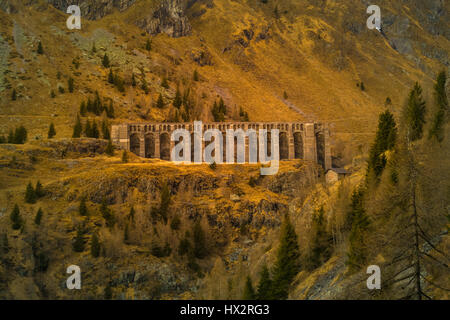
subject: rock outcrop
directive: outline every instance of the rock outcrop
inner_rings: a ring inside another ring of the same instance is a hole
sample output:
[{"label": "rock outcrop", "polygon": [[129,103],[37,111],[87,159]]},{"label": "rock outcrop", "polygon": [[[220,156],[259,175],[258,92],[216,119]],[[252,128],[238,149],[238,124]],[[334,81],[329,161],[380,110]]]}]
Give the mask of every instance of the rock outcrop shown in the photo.
[{"label": "rock outcrop", "polygon": [[190,34],[191,26],[185,13],[186,5],[185,1],[181,0],[165,0],[160,4],[159,8],[147,17],[136,22],[137,25],[151,34],[165,33],[172,37],[181,37]]},{"label": "rock outcrop", "polygon": [[99,19],[113,12],[114,9],[118,9],[120,11],[124,11],[136,2],[136,0],[48,0],[48,2],[58,9],[64,11],[71,5],[78,5],[81,10],[82,16],[88,19],[94,20]]}]

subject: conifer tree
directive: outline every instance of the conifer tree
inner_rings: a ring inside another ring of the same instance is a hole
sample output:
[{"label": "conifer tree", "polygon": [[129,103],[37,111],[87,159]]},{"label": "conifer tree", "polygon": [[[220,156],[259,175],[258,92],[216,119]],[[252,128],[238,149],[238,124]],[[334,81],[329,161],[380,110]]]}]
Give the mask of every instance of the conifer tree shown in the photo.
[{"label": "conifer tree", "polygon": [[108,81],[110,84],[114,84],[114,78],[115,80],[114,74],[112,69],[111,67],[108,75]]},{"label": "conifer tree", "polygon": [[85,131],[85,136],[89,138],[93,136],[91,125],[91,123],[89,119],[86,120]]},{"label": "conifer tree", "polygon": [[115,118],[115,113],[112,100],[110,100],[109,106],[107,110],[107,117],[112,119]]},{"label": "conifer tree", "polygon": [[142,84],[141,86],[142,90],[146,93],[144,94],[148,94],[150,91],[146,80],[143,76],[142,80]]},{"label": "conifer tree", "polygon": [[205,258],[208,254],[206,245],[205,234],[201,226],[200,221],[197,221],[194,226],[193,234],[194,244],[194,254],[196,258],[201,259]]},{"label": "conifer tree", "polygon": [[353,192],[351,202],[351,208],[347,218],[347,223],[351,229],[349,239],[349,246],[347,254],[347,265],[349,265],[351,271],[358,270],[365,262],[367,255],[365,240],[365,233],[368,229],[370,223],[369,222],[364,205],[364,190],[360,187]]},{"label": "conifer tree", "polygon": [[83,252],[85,247],[84,234],[81,228],[78,228],[76,236],[72,246],[73,247],[73,251],[78,252]]},{"label": "conifer tree", "polygon": [[56,134],[55,128],[53,122],[52,122],[49,127],[48,134],[48,139],[49,139],[53,138]]},{"label": "conifer tree", "polygon": [[430,139],[434,137],[437,141],[442,142],[444,139],[444,125],[447,118],[448,108],[448,100],[446,92],[446,71],[441,71],[438,76],[434,88],[434,95],[436,112],[433,118],[432,123],[429,134]]},{"label": "conifer tree", "polygon": [[370,150],[369,158],[368,163],[368,170],[374,172],[377,177],[381,175],[386,165],[387,161],[385,154],[385,152],[394,148],[396,140],[397,134],[397,130],[396,123],[392,114],[387,110],[379,116],[379,121],[375,141]]},{"label": "conifer tree", "polygon": [[105,52],[105,54],[102,60],[102,63],[105,68],[110,68],[110,61],[108,56]]},{"label": "conifer tree", "polygon": [[162,94],[160,94],[157,101],[156,106],[156,107],[160,109],[164,108],[165,104],[163,99]]},{"label": "conifer tree", "polygon": [[92,257],[96,258],[99,257],[100,253],[100,248],[101,250],[100,242],[97,233],[95,233],[92,235],[91,242],[91,253]]},{"label": "conifer tree", "polygon": [[197,82],[198,80],[199,82],[199,75],[197,71],[198,70],[194,70],[193,76],[193,80]]},{"label": "conifer tree", "polygon": [[178,87],[177,88],[177,89],[174,101],[173,102],[173,106],[178,109],[181,107],[182,103],[182,99],[180,91]]},{"label": "conifer tree", "polygon": [[422,138],[423,134],[423,128],[426,121],[425,119],[426,111],[426,104],[422,97],[422,89],[420,85],[416,82],[414,86],[409,95],[408,102],[405,108],[404,113],[406,125],[408,133],[408,139],[413,142]]},{"label": "conifer tree", "polygon": [[25,202],[28,203],[32,204],[36,203],[36,196],[35,191],[30,181],[29,184],[27,186],[25,196]]},{"label": "conifer tree", "polygon": [[132,73],[131,81],[132,87],[136,87],[137,83],[136,80],[135,75],[136,74]]},{"label": "conifer tree", "polygon": [[146,48],[147,51],[150,51],[151,49],[151,43],[150,39],[147,39],[145,48]]},{"label": "conifer tree", "polygon": [[133,205],[130,210],[129,215],[128,217],[130,221],[134,222],[135,210]]},{"label": "conifer tree", "polygon": [[11,99],[12,101],[16,101],[17,99],[17,92],[15,88],[14,88],[11,95]]},{"label": "conifer tree", "polygon": [[106,222],[106,225],[110,228],[112,228],[113,227],[115,223],[115,219],[114,215],[112,211],[108,206],[106,199],[104,198],[101,205],[100,210],[101,213]]},{"label": "conifer tree", "polygon": [[20,211],[18,206],[19,205],[15,204],[14,208],[10,215],[10,219],[12,223],[12,228],[15,230],[19,230],[22,226],[23,221],[20,215]]},{"label": "conifer tree", "polygon": [[44,51],[43,46],[41,41],[39,41],[38,46],[37,53],[41,55],[45,52]]},{"label": "conifer tree", "polygon": [[90,137],[98,139],[100,134],[99,131],[98,126],[97,128],[97,124],[95,120],[94,118],[91,131],[92,132],[92,136]]},{"label": "conifer tree", "polygon": [[34,222],[36,225],[40,225],[43,214],[43,212],[41,208],[39,208],[37,212],[35,217]]},{"label": "conifer tree", "polygon": [[86,112],[87,112],[86,108],[86,104],[83,100],[80,105],[80,110],[79,114],[84,117],[85,115],[86,117]]},{"label": "conifer tree", "polygon": [[331,254],[332,237],[328,233],[326,229],[326,225],[324,215],[324,209],[322,206],[315,214],[313,217],[312,231],[311,248],[309,264],[311,270],[316,268],[320,266],[330,258]]},{"label": "conifer tree", "polygon": [[87,216],[89,214],[88,211],[86,203],[86,201],[85,197],[82,197],[80,201],[79,210],[79,214],[82,216]]},{"label": "conifer tree", "polygon": [[23,144],[26,142],[27,138],[27,131],[24,126],[20,126],[15,130],[14,135],[13,143],[16,144]]},{"label": "conifer tree", "polygon": [[286,215],[281,228],[281,234],[279,247],[277,252],[277,256],[273,271],[273,294],[275,299],[287,299],[289,288],[293,279],[300,269],[299,258],[300,254],[297,236],[294,228],[289,219],[289,215]]},{"label": "conifer tree", "polygon": [[257,291],[257,299],[260,300],[271,300],[272,298],[272,281],[271,279],[269,270],[266,264],[264,264],[262,270],[260,274],[260,280],[258,284]]},{"label": "conifer tree", "polygon": [[162,81],[161,82],[161,87],[165,88],[166,89],[170,88],[169,87],[168,81],[166,77],[163,77]]},{"label": "conifer tree", "polygon": [[40,198],[44,196],[45,194],[45,190],[44,192],[43,187],[39,180],[38,180],[36,184],[35,190],[35,194],[37,198]]},{"label": "conifer tree", "polygon": [[247,276],[243,294],[243,300],[254,300],[256,299],[256,295],[254,290],[250,276]]},{"label": "conifer tree", "polygon": [[109,125],[106,119],[104,118],[102,121],[102,133],[103,139],[108,140],[110,139],[110,134]]},{"label": "conifer tree", "polygon": [[97,52],[96,45],[94,41],[91,49],[91,53],[93,54]]},{"label": "conifer tree", "polygon": [[73,133],[72,137],[75,138],[80,138],[81,136],[82,130],[82,126],[81,122],[80,117],[78,114],[77,117],[76,122],[73,128]]}]

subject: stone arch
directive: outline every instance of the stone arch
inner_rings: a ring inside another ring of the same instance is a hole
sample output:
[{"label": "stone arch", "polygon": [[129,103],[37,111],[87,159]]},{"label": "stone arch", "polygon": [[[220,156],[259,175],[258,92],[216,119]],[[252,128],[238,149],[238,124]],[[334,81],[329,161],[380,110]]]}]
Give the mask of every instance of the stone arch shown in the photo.
[{"label": "stone arch", "polygon": [[151,133],[147,133],[145,136],[145,157],[148,158],[154,158],[155,156],[155,138],[153,134]]},{"label": "stone arch", "polygon": [[140,139],[138,134],[136,133],[135,133],[130,136],[130,151],[135,154],[139,156],[140,154]]},{"label": "stone arch", "polygon": [[302,132],[295,132],[294,135],[294,147],[295,159],[304,159],[303,144]]},{"label": "stone arch", "polygon": [[280,160],[288,160],[289,158],[289,146],[288,137],[286,132],[280,132],[280,139],[279,148]]},{"label": "stone arch", "polygon": [[168,133],[164,132],[160,135],[160,156],[162,160],[170,160],[170,151],[171,153],[170,146],[170,138]]}]

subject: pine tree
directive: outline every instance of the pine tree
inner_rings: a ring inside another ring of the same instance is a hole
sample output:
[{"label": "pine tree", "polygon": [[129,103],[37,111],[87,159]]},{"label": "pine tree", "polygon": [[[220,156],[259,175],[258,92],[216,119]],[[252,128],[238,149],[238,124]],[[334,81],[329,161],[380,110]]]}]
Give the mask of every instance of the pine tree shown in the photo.
[{"label": "pine tree", "polygon": [[105,52],[105,54],[102,60],[102,65],[106,68],[110,68],[110,61],[108,56]]},{"label": "pine tree", "polygon": [[74,91],[74,80],[71,76],[68,80],[68,89],[70,93],[73,93]]},{"label": "pine tree", "polygon": [[86,137],[90,138],[93,137],[92,129],[91,127],[91,123],[89,119],[87,121],[86,119],[85,132]]},{"label": "pine tree", "polygon": [[178,87],[177,88],[175,98],[173,102],[173,106],[178,109],[180,108],[182,104],[182,100],[181,93]]},{"label": "pine tree", "polygon": [[205,234],[201,226],[200,221],[197,221],[194,226],[193,234],[194,244],[194,256],[199,259],[202,259],[206,257],[208,253],[206,245]]},{"label": "pine tree", "polygon": [[157,101],[156,106],[156,107],[160,109],[164,108],[165,104],[163,99],[162,94],[160,94]]},{"label": "pine tree", "polygon": [[56,94],[54,90],[51,90],[50,95],[50,96],[52,99],[56,97]]},{"label": "pine tree", "polygon": [[110,139],[110,134],[109,125],[106,119],[103,119],[102,122],[102,133],[103,139],[108,140]]},{"label": "pine tree", "polygon": [[408,139],[413,142],[422,138],[423,134],[423,128],[426,121],[425,119],[426,109],[426,104],[422,97],[422,89],[420,85],[416,82],[414,86],[409,95],[408,102],[405,108],[404,113],[408,134]]},{"label": "pine tree", "polygon": [[45,192],[42,185],[39,180],[38,180],[36,184],[35,190],[35,194],[37,198],[42,198],[45,194]]},{"label": "pine tree", "polygon": [[110,100],[109,106],[107,110],[107,117],[112,119],[115,118],[115,113],[112,100]]},{"label": "pine tree", "polygon": [[96,46],[94,41],[91,49],[91,53],[93,54],[97,52]]},{"label": "pine tree", "polygon": [[105,153],[110,156],[114,156],[114,146],[112,144],[111,138],[110,140],[109,138],[107,146],[105,150]]},{"label": "pine tree", "polygon": [[161,87],[165,88],[166,89],[170,88],[169,87],[168,81],[166,77],[163,77],[162,81],[161,82]]},{"label": "pine tree", "polygon": [[48,139],[49,139],[53,138],[56,134],[55,128],[53,122],[52,122],[49,127],[48,134]]},{"label": "pine tree", "polygon": [[3,233],[1,237],[0,238],[0,254],[7,254],[9,251],[9,245],[7,233]]},{"label": "pine tree", "polygon": [[15,130],[14,135],[13,143],[16,144],[23,144],[26,142],[27,138],[27,131],[24,126],[20,126]]},{"label": "pine tree", "polygon": [[444,125],[447,117],[448,107],[448,99],[446,93],[446,71],[441,71],[438,76],[434,88],[434,96],[436,108],[436,112],[433,118],[432,123],[429,134],[430,139],[434,137],[437,141],[442,142],[444,139]]},{"label": "pine tree", "polygon": [[146,46],[145,47],[147,51],[150,51],[151,49],[151,43],[150,39],[147,39]]},{"label": "pine tree", "polygon": [[106,199],[104,198],[101,205],[100,210],[101,213],[106,222],[106,225],[110,228],[112,228],[113,227],[115,223],[115,219],[114,215],[112,211],[108,206]]},{"label": "pine tree", "polygon": [[32,204],[36,203],[36,196],[35,191],[30,181],[29,184],[27,186],[25,196],[25,202],[28,203]]},{"label": "pine tree", "polygon": [[41,41],[39,41],[38,46],[37,53],[41,55],[45,52],[44,51],[43,46]]},{"label": "pine tree", "polygon": [[22,226],[22,219],[20,215],[20,211],[18,206],[19,205],[15,204],[14,208],[10,215],[10,219],[12,223],[12,228],[15,230],[19,230]]},{"label": "pine tree", "polygon": [[79,210],[79,214],[82,216],[88,216],[88,211],[86,203],[86,200],[83,196],[80,201]]},{"label": "pine tree", "polygon": [[280,244],[277,252],[277,256],[273,272],[273,294],[275,299],[287,299],[290,285],[293,279],[300,269],[299,258],[300,254],[297,236],[294,228],[289,219],[288,215],[286,215],[281,228]]},{"label": "pine tree", "polygon": [[95,120],[94,118],[91,131],[92,132],[92,136],[90,137],[98,139],[100,134],[99,131],[98,126],[97,128],[97,124]]},{"label": "pine tree", "polygon": [[12,101],[16,101],[17,99],[17,92],[15,88],[14,88],[11,95],[11,99]]},{"label": "pine tree", "polygon": [[324,215],[324,209],[322,206],[315,214],[313,217],[312,230],[312,234],[309,264],[309,269],[312,270],[318,267],[328,260],[331,256],[331,252],[330,248],[332,244],[332,237],[328,233],[326,229],[326,225]]},{"label": "pine tree", "polygon": [[130,210],[128,218],[130,221],[134,222],[135,210],[133,206],[132,206]]},{"label": "pine tree", "polygon": [[84,236],[84,234],[81,228],[78,228],[76,236],[72,246],[73,247],[73,251],[78,252],[83,252],[85,247]]},{"label": "pine tree", "polygon": [[170,191],[166,182],[162,187],[160,198],[160,202],[159,213],[163,219],[164,223],[167,223],[168,211],[170,205],[171,199]]},{"label": "pine tree", "polygon": [[375,141],[370,150],[369,158],[368,163],[368,171],[374,170],[373,171],[377,177],[381,175],[386,165],[387,161],[385,154],[385,152],[394,148],[396,140],[397,134],[397,130],[396,123],[394,117],[391,112],[387,110],[379,116],[378,128],[377,131]]},{"label": "pine tree", "polygon": [[268,268],[266,264],[264,264],[262,270],[260,274],[260,280],[258,284],[257,291],[257,299],[260,300],[269,300],[273,299],[272,296],[272,285],[273,287],[272,281],[270,277],[270,273]]},{"label": "pine tree", "polygon": [[35,217],[34,222],[36,225],[40,225],[43,214],[43,212],[41,208],[39,208]]},{"label": "pine tree", "polygon": [[142,84],[141,86],[142,90],[146,93],[144,94],[148,94],[150,92],[147,82],[143,76],[142,80]]},{"label": "pine tree", "polygon": [[84,117],[85,115],[86,117],[86,112],[87,112],[86,108],[86,104],[83,100],[80,105],[80,110],[79,114]]},{"label": "pine tree", "polygon": [[111,67],[108,75],[108,83],[113,84],[114,84],[114,74],[112,69]]},{"label": "pine tree", "polygon": [[364,190],[360,187],[353,192],[351,200],[351,209],[347,216],[347,224],[351,229],[349,239],[349,246],[347,254],[347,264],[350,268],[351,271],[358,270],[365,262],[367,255],[365,243],[365,233],[369,226],[369,222],[364,205]]},{"label": "pine tree", "polygon": [[133,72],[132,74],[131,81],[132,87],[136,87],[137,83],[135,78],[135,74]]},{"label": "pine tree", "polygon": [[128,152],[125,150],[123,150],[122,157],[122,162],[124,163],[128,163]]},{"label": "pine tree", "polygon": [[101,247],[99,239],[97,233],[95,233],[92,235],[91,242],[91,253],[92,257],[96,258],[100,256],[100,251]]},{"label": "pine tree", "polygon": [[243,294],[243,300],[254,300],[256,299],[256,295],[254,290],[253,288],[252,281],[250,277],[251,276],[247,276]]},{"label": "pine tree", "polygon": [[81,136],[82,130],[82,126],[81,122],[80,117],[78,114],[77,117],[76,122],[73,128],[73,133],[72,137],[75,138],[80,138]]}]

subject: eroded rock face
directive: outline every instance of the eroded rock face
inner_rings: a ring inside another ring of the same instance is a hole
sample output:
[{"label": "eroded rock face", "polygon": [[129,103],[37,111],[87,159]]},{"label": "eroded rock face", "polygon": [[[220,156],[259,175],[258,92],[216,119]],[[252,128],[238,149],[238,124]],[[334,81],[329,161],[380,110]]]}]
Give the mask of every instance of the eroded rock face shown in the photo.
[{"label": "eroded rock face", "polygon": [[165,33],[172,37],[179,37],[188,35],[191,31],[191,26],[185,13],[186,5],[185,0],[164,0],[161,4],[159,8],[147,17],[141,20],[136,22],[136,25],[145,30],[151,34]]},{"label": "eroded rock face", "polygon": [[[186,0],[163,0],[156,10],[149,8],[149,13],[143,13],[144,17],[136,21],[131,21],[139,27],[151,34],[165,33],[172,37],[179,37],[188,35],[191,30],[191,26],[185,13],[186,7]],[[70,5],[79,5],[82,13],[83,17],[93,20],[99,19],[111,13],[116,9],[123,12],[134,4],[137,0],[48,0],[49,4],[65,12]],[[1,0],[0,5],[7,0]]]},{"label": "eroded rock face", "polygon": [[65,12],[70,5],[77,5],[80,7],[83,17],[93,20],[101,18],[110,13],[115,9],[121,11],[125,10],[137,1],[135,0],[48,0],[48,2],[58,9],[59,9]]}]

